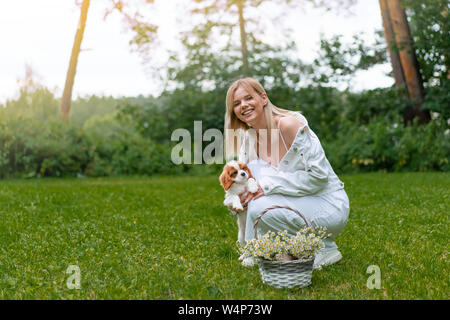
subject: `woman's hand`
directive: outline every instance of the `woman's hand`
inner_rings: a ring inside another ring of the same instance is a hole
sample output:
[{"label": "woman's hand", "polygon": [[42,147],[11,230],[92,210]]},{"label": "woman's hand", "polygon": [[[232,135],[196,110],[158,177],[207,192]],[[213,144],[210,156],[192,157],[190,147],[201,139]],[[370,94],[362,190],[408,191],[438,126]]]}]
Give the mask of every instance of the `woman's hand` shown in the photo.
[{"label": "woman's hand", "polygon": [[262,189],[258,183],[258,189],[255,193],[251,193],[249,192],[241,194],[240,197],[241,202],[244,208],[244,210],[247,210],[248,204],[249,202],[258,198],[264,195],[264,193]]}]

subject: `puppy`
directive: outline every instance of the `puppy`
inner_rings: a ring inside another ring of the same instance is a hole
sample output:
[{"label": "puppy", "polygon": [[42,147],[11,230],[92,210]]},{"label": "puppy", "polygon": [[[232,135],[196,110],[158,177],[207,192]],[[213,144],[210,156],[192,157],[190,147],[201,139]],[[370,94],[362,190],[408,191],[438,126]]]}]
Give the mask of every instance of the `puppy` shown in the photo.
[{"label": "puppy", "polygon": [[[235,210],[243,210],[239,195],[246,192],[254,193],[258,191],[258,186],[248,167],[245,163],[236,161],[230,161],[225,165],[222,173],[220,176],[220,183],[226,192],[225,195],[224,205],[230,206]],[[240,213],[236,213],[238,228],[238,240],[241,246],[245,246],[245,233],[247,213],[246,211]],[[253,265],[253,259],[241,256],[240,259],[245,267]]]}]

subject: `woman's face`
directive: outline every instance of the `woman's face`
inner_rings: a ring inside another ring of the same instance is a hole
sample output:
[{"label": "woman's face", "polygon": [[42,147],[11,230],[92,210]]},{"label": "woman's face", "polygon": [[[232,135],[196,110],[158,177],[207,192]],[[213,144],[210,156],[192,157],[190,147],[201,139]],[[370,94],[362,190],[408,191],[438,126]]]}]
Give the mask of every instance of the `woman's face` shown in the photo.
[{"label": "woman's face", "polygon": [[233,109],[235,114],[237,118],[246,123],[250,125],[256,121],[260,120],[260,117],[264,117],[264,107],[267,103],[267,97],[264,93],[262,97],[255,93],[251,94],[242,87],[238,87],[234,93],[233,102]]}]

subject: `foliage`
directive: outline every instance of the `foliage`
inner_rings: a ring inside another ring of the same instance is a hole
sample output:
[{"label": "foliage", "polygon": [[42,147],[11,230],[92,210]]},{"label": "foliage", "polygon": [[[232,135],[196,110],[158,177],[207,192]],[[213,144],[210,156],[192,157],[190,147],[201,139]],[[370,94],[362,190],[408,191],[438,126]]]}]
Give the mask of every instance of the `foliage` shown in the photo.
[{"label": "foliage", "polygon": [[[145,20],[143,14],[137,10],[133,9],[133,5],[136,5],[136,3],[120,0],[110,0],[109,6],[106,8],[104,18],[105,19],[114,12],[118,12],[122,17],[125,23],[125,26],[133,33],[133,37],[129,44],[133,46],[133,48],[142,53],[153,49],[153,46],[157,39],[158,33],[158,26]],[[141,3],[145,3],[152,11],[154,0],[142,0]]]},{"label": "foliage", "polygon": [[58,121],[54,121],[44,122],[40,120],[31,118],[21,118],[17,119],[8,119],[8,122],[0,118],[0,139],[1,143],[0,164],[0,177],[14,176],[19,174],[25,177],[44,176],[63,176],[80,172],[85,164],[88,156],[84,148],[82,139],[77,129],[73,127],[68,128]]},{"label": "foliage", "polygon": [[[263,42],[251,33],[247,35],[249,70],[243,70],[239,42],[232,38],[218,49],[216,39],[222,31],[231,32],[229,24],[208,21],[203,24],[196,26],[190,33],[185,33],[182,41],[187,53],[185,63],[181,63],[180,57],[172,55],[168,72],[168,78],[176,88],[200,91],[208,91],[217,90],[225,92],[231,81],[250,74],[254,77],[261,79],[262,84],[269,88],[274,87],[298,87],[302,75],[309,75],[310,67],[304,64],[298,59],[294,58],[296,54],[294,42],[272,46]],[[214,51],[218,51],[222,54],[218,56]]]},{"label": "foliage", "polygon": [[417,58],[421,74],[425,88],[426,100],[423,107],[433,112],[438,113],[445,119],[450,119],[450,96],[449,92],[450,84],[450,44],[448,40],[448,36],[450,32],[450,26],[448,14],[450,6],[448,0],[426,0],[422,1],[412,0],[404,0],[401,4],[405,7],[414,44],[415,54]]},{"label": "foliage", "polygon": [[89,145],[94,152],[94,157],[85,170],[84,174],[91,176],[96,176],[130,174],[135,174],[150,175],[156,173],[164,174],[170,173],[171,169],[175,169],[170,160],[170,150],[168,146],[158,145],[140,135],[134,128],[123,124],[112,115],[108,115],[104,117],[95,116],[89,119],[84,126],[84,132]]},{"label": "foliage", "polygon": [[442,85],[438,86],[434,86],[426,88],[426,99],[423,105],[423,108],[429,109],[429,110],[438,114],[436,115],[445,119],[450,119],[450,79],[442,81]]},{"label": "foliage", "polygon": [[397,122],[390,122],[380,117],[365,125],[355,126],[349,122],[345,122],[341,128],[336,134],[336,138],[332,141],[324,141],[323,144],[328,158],[335,169],[340,172],[354,172],[379,170],[384,171],[431,171],[435,170],[446,171],[450,170],[449,160],[450,136],[446,130],[447,124],[441,120],[433,120],[428,124],[420,126],[416,123],[411,126],[403,127],[399,118]]},{"label": "foliage", "polygon": [[[62,125],[57,115],[58,102],[47,89],[39,89],[30,93],[24,93],[16,100],[7,101],[6,107],[0,108],[0,177],[24,176],[29,177],[80,175],[95,176],[134,174],[150,175],[189,172],[193,174],[214,174],[220,172],[221,164],[207,166],[191,165],[174,166],[169,156],[174,143],[170,141],[171,133],[178,128],[187,128],[194,138],[194,121],[202,121],[202,132],[210,128],[223,128],[224,92],[215,90],[197,91],[177,89],[171,92],[166,92],[158,98],[144,97],[120,99],[92,97],[79,99],[73,103],[81,109],[72,108],[75,119],[70,125]],[[302,112],[323,143],[328,158],[338,173],[377,170],[396,171],[439,170],[448,171],[449,134],[446,119],[439,115],[427,126],[404,128],[401,124],[402,107],[405,103],[402,92],[393,88],[369,90],[361,93],[339,91],[331,87],[311,86],[296,90],[285,86],[271,88],[268,93],[273,103],[281,107]],[[87,110],[91,110],[92,115],[85,121]]]},{"label": "foliage", "polygon": [[[450,119],[449,71],[450,67],[450,50],[448,36],[450,26],[448,16],[449,5],[447,0],[428,0],[424,1],[410,0],[403,0],[402,4],[406,12],[413,40],[413,44],[425,90],[425,101],[422,107],[438,114],[445,119]],[[387,57],[386,43],[381,31],[376,31],[374,44],[367,44],[360,35],[354,35],[352,43],[342,43],[342,35],[336,35],[329,39],[322,38],[319,56],[315,61],[315,82],[335,84],[344,81],[350,82],[357,71],[366,69],[376,64],[385,62]],[[413,102],[404,101],[403,109]]]},{"label": "foliage", "polygon": [[165,174],[180,172],[183,168],[177,168],[170,162],[170,146],[166,143],[156,143],[139,133],[135,127],[121,121],[109,107],[121,102],[110,98],[99,98],[94,96],[88,99],[81,99],[73,104],[82,106],[87,110],[91,110],[93,115],[86,121],[83,120],[83,109],[73,111],[80,116],[74,124],[63,124],[60,120],[58,114],[58,102],[50,91],[46,89],[38,89],[33,92],[23,92],[17,100],[8,101],[5,107],[0,106],[0,178],[19,176],[23,177],[72,176],[96,176],[134,174],[151,175],[156,173]]},{"label": "foliage", "polygon": [[23,89],[18,99],[7,101],[5,107],[0,107],[0,142],[1,146],[0,157],[0,177],[6,177],[20,174],[27,177],[40,176],[63,176],[73,172],[79,172],[86,163],[86,155],[82,150],[82,139],[76,127],[67,127],[60,122],[58,114],[59,104],[50,91],[44,88],[39,88],[31,92]]},{"label": "foliage", "polygon": [[[194,138],[194,121],[201,121],[203,131],[212,128],[223,129],[226,91],[230,83],[243,75],[240,43],[233,20],[218,20],[214,13],[217,8],[210,8],[208,12],[198,12],[208,19],[182,35],[186,56],[184,62],[174,55],[168,65],[168,78],[174,84],[157,97],[112,98],[94,96],[79,98],[73,102],[70,125],[64,126],[59,122],[59,101],[51,91],[38,83],[32,70],[28,67],[17,99],[10,100],[0,107],[0,177],[25,176],[30,177],[80,175],[96,176],[130,174],[190,173],[195,174],[217,173],[221,166],[173,165],[169,158],[174,143],[170,140],[173,130],[180,128],[188,129]],[[398,171],[437,170],[448,171],[450,100],[446,47],[442,33],[448,26],[442,15],[429,20],[420,18],[437,12],[446,13],[440,1],[434,8],[429,0],[419,5],[413,1],[405,1],[420,64],[424,74],[426,97],[424,107],[432,111],[433,122],[423,127],[404,128],[400,121],[406,106],[410,104],[402,88],[381,88],[359,92],[337,89],[332,85],[352,78],[355,73],[385,61],[387,52],[379,33],[373,45],[363,41],[362,35],[356,35],[351,43],[343,43],[340,35],[322,40],[318,59],[309,66],[296,57],[296,50],[292,43],[280,41],[280,46],[269,46],[255,35],[256,22],[248,19],[247,38],[249,73],[263,84],[272,102],[279,107],[302,112],[324,145],[327,156],[338,173],[375,170]],[[228,2],[230,13],[235,14],[235,2]],[[227,41],[218,43],[217,39],[223,32]],[[430,50],[430,55],[423,54],[424,50]],[[251,6],[260,5],[250,1]]]},{"label": "foliage", "polygon": [[375,40],[373,44],[367,44],[367,41],[363,39],[363,33],[354,35],[351,43],[342,43],[342,35],[335,35],[328,40],[322,36],[320,42],[319,56],[313,61],[316,69],[316,77],[315,82],[326,83],[350,81],[357,71],[362,70],[367,70],[378,64],[387,62],[387,52],[384,37],[382,31],[377,31],[375,34]]},{"label": "foliage", "polygon": [[90,95],[92,96],[80,97],[72,102],[72,105],[70,117],[70,123],[82,127],[87,120],[96,115],[100,116],[104,116],[110,114],[115,114],[117,111],[117,107],[122,100],[121,98],[117,99],[110,96],[104,96]]},{"label": "foliage", "polygon": [[58,119],[59,113],[59,101],[55,98],[53,93],[47,88],[40,86],[31,90],[27,87],[20,88],[19,98],[6,101],[5,105],[0,107],[0,114],[3,119],[14,117],[18,119],[31,118],[42,121],[53,120]]},{"label": "foliage", "polygon": [[426,87],[438,85],[442,86],[448,79],[450,67],[450,44],[448,40],[448,36],[450,32],[450,26],[448,14],[449,8],[449,4],[448,0],[403,0],[402,4],[406,9],[412,36],[414,43],[415,53],[418,60],[423,80]]}]

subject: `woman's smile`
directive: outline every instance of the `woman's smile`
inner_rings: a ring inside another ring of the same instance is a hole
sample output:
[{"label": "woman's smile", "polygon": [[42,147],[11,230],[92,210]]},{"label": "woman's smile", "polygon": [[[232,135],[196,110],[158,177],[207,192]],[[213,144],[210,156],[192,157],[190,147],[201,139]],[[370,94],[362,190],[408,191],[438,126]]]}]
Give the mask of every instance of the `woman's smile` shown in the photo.
[{"label": "woman's smile", "polygon": [[241,114],[245,117],[252,114],[254,110],[254,108],[247,108],[249,109],[245,109]]},{"label": "woman's smile", "polygon": [[238,87],[235,92],[233,101],[234,111],[235,114],[240,120],[249,124],[259,120],[263,115],[264,102],[264,98],[261,97],[254,93],[253,94],[247,91],[242,87]]}]

